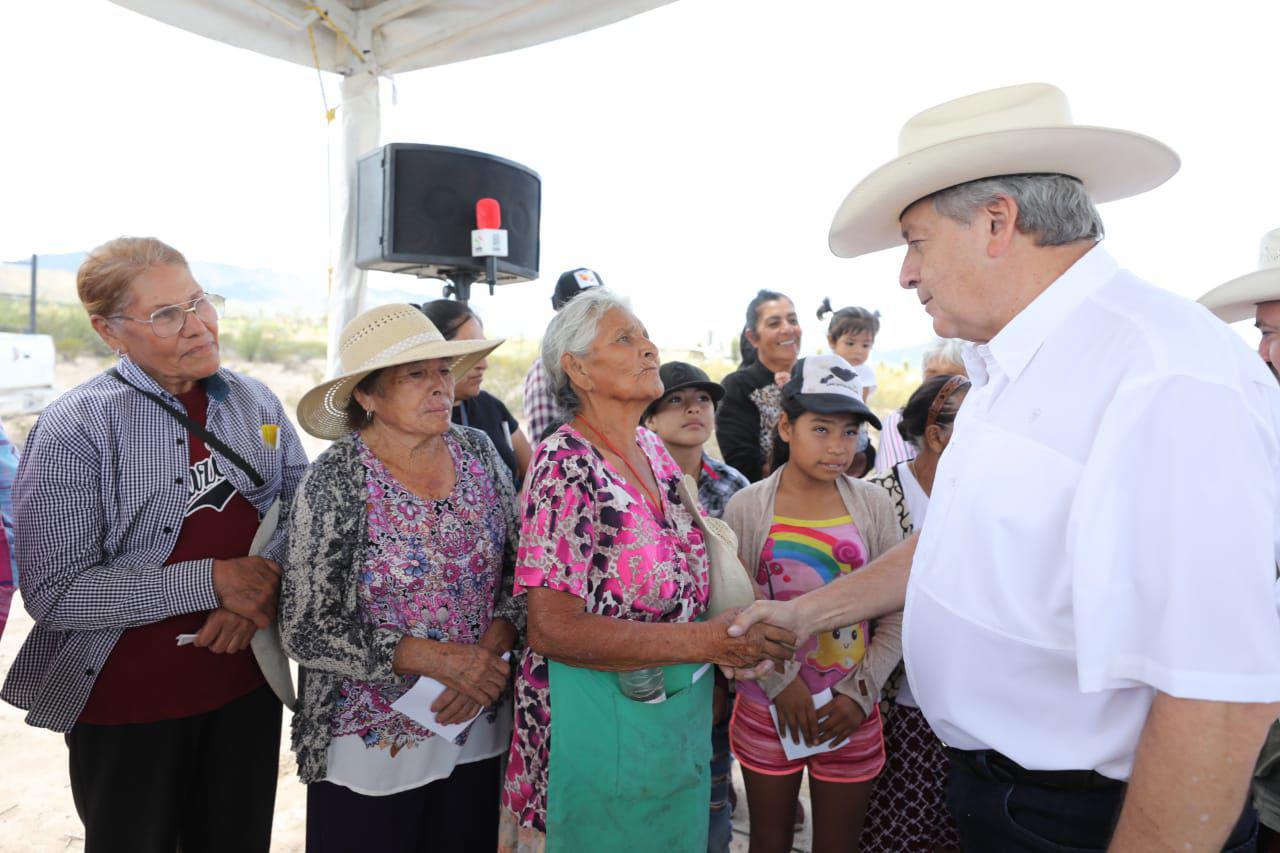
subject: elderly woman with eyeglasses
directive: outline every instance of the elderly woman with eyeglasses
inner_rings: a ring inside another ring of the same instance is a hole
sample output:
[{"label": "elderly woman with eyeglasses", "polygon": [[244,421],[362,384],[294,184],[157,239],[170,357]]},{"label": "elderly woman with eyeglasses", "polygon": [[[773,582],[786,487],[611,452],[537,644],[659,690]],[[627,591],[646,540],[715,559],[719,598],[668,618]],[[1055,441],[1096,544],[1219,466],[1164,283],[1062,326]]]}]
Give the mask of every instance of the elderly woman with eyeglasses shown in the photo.
[{"label": "elderly woman with eyeglasses", "polygon": [[704,541],[676,488],[683,474],[656,434],[638,427],[642,414],[663,392],[656,347],[626,302],[602,288],[582,292],[552,319],[542,343],[542,363],[566,423],[538,445],[529,472],[515,572],[516,592],[527,593],[529,647],[517,676],[515,726],[503,796],[500,850],[646,849],[701,852],[707,848],[712,682],[709,665],[741,660],[789,659],[796,637],[773,627],[732,639],[721,625],[703,621],[709,598],[708,557]]},{"label": "elderly woman with eyeglasses", "polygon": [[90,850],[268,850],[278,765],[281,706],[249,646],[252,636],[275,619],[282,528],[257,556],[249,556],[262,516],[275,501],[290,502],[306,466],[306,456],[276,396],[261,383],[220,367],[218,328],[222,299],[203,290],[181,253],[156,239],[125,237],[91,251],[77,272],[77,291],[97,334],[120,356],[116,366],[63,395],[45,410],[27,440],[14,487],[15,540],[23,601],[36,623],[8,674],[2,697],[25,711],[28,724],[67,733],[71,789]]}]

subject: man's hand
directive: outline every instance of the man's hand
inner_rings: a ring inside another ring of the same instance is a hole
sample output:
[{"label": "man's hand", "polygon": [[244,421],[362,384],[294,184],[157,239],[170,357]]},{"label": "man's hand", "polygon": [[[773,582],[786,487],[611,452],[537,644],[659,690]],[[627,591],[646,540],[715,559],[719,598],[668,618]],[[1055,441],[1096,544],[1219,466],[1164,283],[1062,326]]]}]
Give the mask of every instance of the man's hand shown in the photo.
[{"label": "man's hand", "polygon": [[[793,638],[792,651],[806,640],[810,632],[801,626],[799,613],[794,600],[785,602],[766,600],[758,600],[736,614],[728,628],[730,637],[741,637],[760,623],[765,623],[790,632]],[[776,669],[780,669],[783,662],[767,658],[757,664],[745,666],[720,666],[726,677],[747,680],[756,680]]]},{"label": "man's hand", "polygon": [[817,743],[819,727],[817,713],[813,703],[813,697],[803,679],[798,676],[772,700],[777,711],[780,734],[785,737],[789,737],[793,742],[811,745]]},{"label": "man's hand", "polygon": [[251,640],[257,629],[253,622],[224,608],[219,608],[210,612],[193,642],[196,647],[208,648],[212,652],[234,654],[248,648]]},{"label": "man's hand", "polygon": [[277,563],[265,558],[249,556],[227,560],[213,560],[213,581],[214,589],[223,608],[249,620],[259,629],[268,627],[275,619],[281,569]]},{"label": "man's hand", "polygon": [[837,693],[830,702],[815,711],[819,721],[818,742],[833,745],[852,735],[865,720],[866,716],[861,707],[848,696]]},{"label": "man's hand", "polygon": [[732,628],[743,615],[731,610],[718,615],[710,625],[718,632],[713,638],[715,647],[712,653],[711,662],[719,664],[727,675],[734,669],[755,667],[763,662],[779,667],[794,656],[796,645],[796,637],[791,631],[771,624],[751,624],[746,630],[735,633]]}]

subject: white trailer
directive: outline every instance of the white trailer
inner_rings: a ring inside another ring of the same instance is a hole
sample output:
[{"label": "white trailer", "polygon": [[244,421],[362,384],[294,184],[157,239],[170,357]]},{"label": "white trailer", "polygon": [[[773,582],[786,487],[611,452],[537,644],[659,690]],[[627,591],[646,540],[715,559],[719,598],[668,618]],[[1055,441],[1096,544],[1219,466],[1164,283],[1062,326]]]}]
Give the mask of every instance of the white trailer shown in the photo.
[{"label": "white trailer", "polygon": [[53,339],[50,335],[0,332],[0,417],[39,412],[61,393],[54,382],[55,351]]}]

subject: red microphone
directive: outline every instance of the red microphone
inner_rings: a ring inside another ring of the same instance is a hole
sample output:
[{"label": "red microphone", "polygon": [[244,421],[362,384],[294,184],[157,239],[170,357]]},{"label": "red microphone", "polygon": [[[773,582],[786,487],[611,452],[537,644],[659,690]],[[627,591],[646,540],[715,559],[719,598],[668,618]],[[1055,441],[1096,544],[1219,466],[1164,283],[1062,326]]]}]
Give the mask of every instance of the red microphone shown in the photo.
[{"label": "red microphone", "polygon": [[492,198],[481,198],[476,203],[476,229],[471,232],[472,256],[485,259],[485,279],[489,285],[491,294],[497,281],[497,258],[505,258],[508,254],[508,232],[501,228],[501,210],[499,202]]},{"label": "red microphone", "polygon": [[501,208],[499,202],[492,198],[481,198],[476,203],[476,222],[478,230],[494,230],[501,229]]}]

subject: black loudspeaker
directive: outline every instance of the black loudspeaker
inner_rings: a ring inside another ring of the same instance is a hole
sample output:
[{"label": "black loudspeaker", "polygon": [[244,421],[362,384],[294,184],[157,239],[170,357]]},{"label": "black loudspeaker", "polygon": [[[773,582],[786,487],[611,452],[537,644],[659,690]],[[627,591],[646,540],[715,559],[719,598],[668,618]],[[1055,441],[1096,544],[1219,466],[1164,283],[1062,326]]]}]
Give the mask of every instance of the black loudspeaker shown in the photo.
[{"label": "black loudspeaker", "polygon": [[476,151],[432,145],[391,143],[359,159],[357,167],[357,229],[356,266],[364,269],[409,273],[430,277],[454,278],[459,272],[484,277],[484,259],[471,256],[471,231],[476,228],[475,201],[494,197],[501,205],[502,227],[508,231],[508,256],[497,260],[498,283],[525,281],[538,278],[541,183],[539,175],[523,165]]}]

